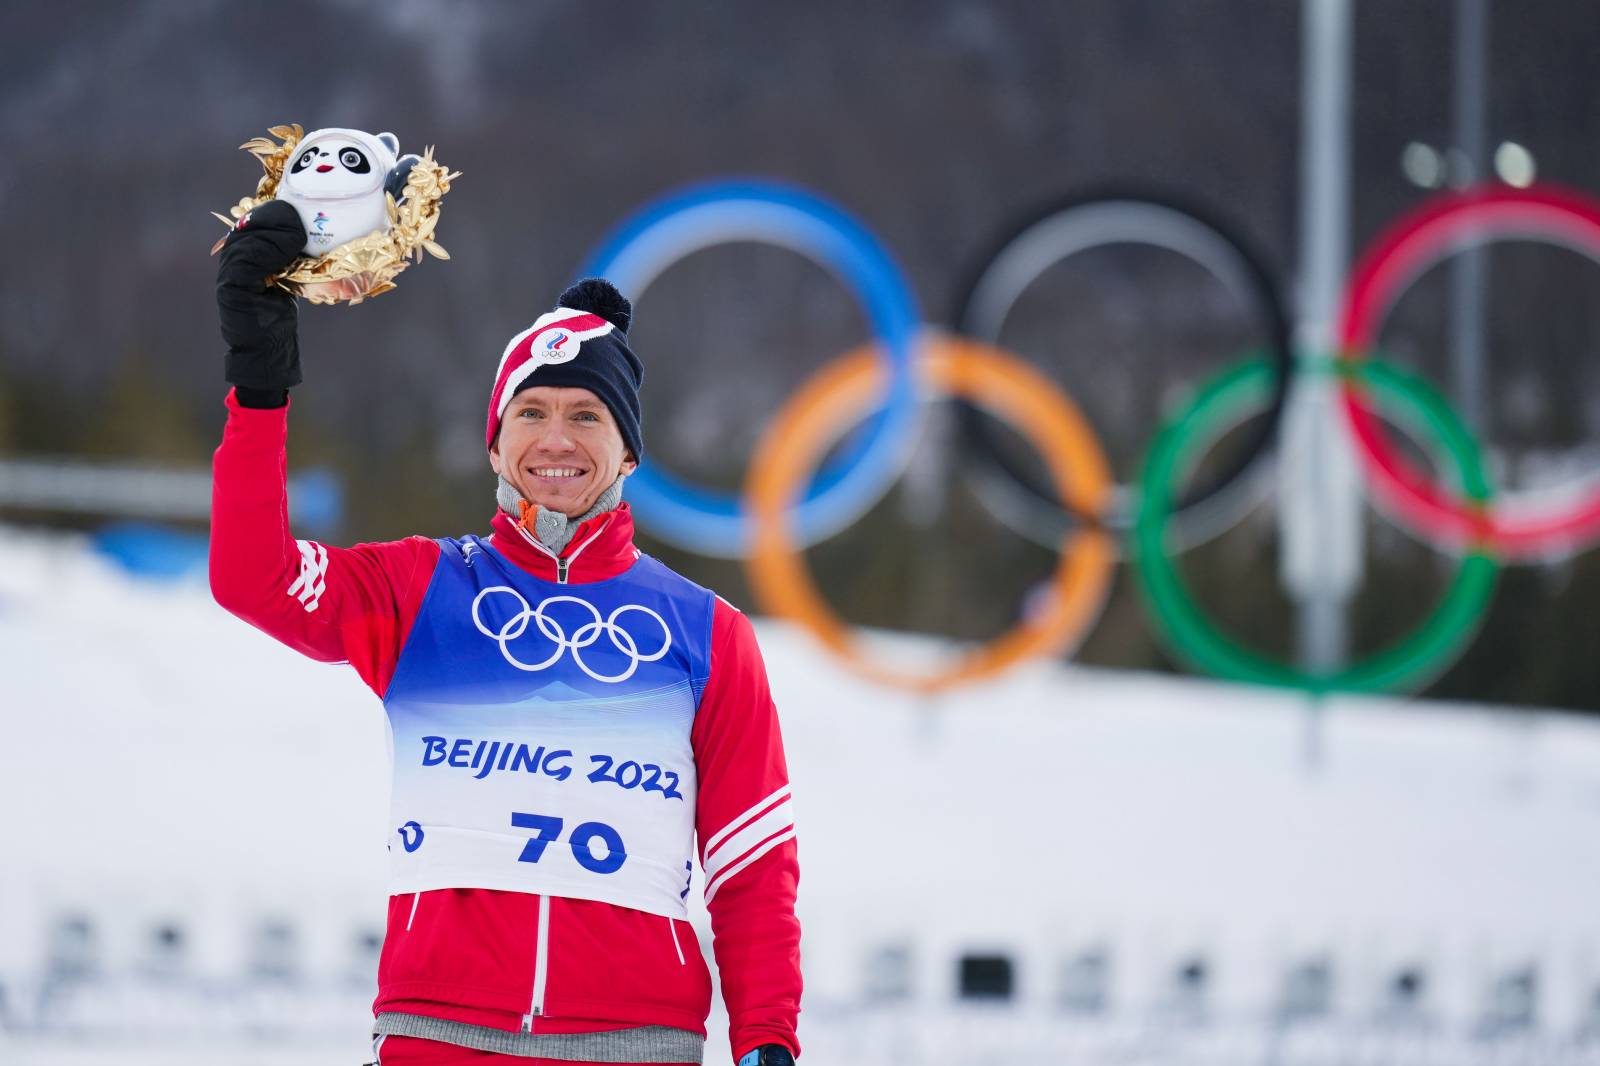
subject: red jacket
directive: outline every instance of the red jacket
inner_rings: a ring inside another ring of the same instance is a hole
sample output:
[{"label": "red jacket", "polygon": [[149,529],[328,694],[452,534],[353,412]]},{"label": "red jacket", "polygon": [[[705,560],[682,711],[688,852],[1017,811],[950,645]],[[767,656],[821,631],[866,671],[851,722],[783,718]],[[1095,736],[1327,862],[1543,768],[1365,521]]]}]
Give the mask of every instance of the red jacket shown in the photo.
[{"label": "red jacket", "polygon": [[[545,1007],[536,1031],[561,1034],[660,1024],[704,1034],[711,994],[709,973],[689,923],[601,902],[550,896],[548,915],[538,915],[539,895],[460,887],[391,897],[374,1011],[422,1015],[509,1030],[525,1028],[541,924],[547,929]],[[739,611],[718,598],[713,621],[711,672],[690,734],[699,786],[695,819],[699,861],[720,871],[707,887],[707,901],[734,1059],[765,1043],[782,1044],[799,1054],[795,1030],[801,987],[798,922],[793,913],[799,867],[792,824],[756,841],[740,831],[787,798],[788,778],[776,711],[750,623]],[[241,408],[230,391],[224,440],[215,455],[210,574],[214,597],[227,610],[316,661],[349,663],[380,698],[384,695],[439,558],[439,544],[422,537],[343,548],[296,540],[290,532],[286,498],[287,411]],[[637,560],[631,515],[625,505],[582,526],[563,552],[569,584],[613,578]],[[543,580],[556,580],[556,560],[501,511],[493,519],[493,544],[503,555]],[[735,840],[745,855],[717,855],[720,846]]]}]

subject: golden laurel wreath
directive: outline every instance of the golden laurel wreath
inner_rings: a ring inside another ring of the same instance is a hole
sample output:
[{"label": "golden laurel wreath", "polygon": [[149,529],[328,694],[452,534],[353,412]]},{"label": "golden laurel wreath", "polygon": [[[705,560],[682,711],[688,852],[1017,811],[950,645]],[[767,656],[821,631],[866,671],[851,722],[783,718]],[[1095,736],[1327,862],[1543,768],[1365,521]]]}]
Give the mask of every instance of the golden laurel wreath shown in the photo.
[{"label": "golden laurel wreath", "polygon": [[[302,257],[270,282],[315,304],[357,303],[397,288],[393,279],[412,262],[421,262],[423,250],[440,259],[449,259],[449,253],[432,239],[439,219],[439,204],[460,172],[452,173],[433,159],[433,149],[430,145],[408,175],[403,200],[397,205],[392,195],[385,193],[390,226],[387,232],[374,232],[338,246],[319,257]],[[230,228],[249,211],[274,198],[286,164],[305,133],[299,124],[271,127],[268,131],[277,141],[258,136],[239,146],[255,156],[265,170],[252,197],[244,197],[230,209],[231,219],[213,211],[213,215]],[[213,254],[221,248],[226,235],[212,247]]]}]

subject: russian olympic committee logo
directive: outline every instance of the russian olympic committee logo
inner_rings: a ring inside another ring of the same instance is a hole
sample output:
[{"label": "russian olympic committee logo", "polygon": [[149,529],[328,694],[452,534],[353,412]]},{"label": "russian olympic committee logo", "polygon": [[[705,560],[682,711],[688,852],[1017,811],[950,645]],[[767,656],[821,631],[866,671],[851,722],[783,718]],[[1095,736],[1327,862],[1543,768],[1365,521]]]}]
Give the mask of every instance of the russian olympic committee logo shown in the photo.
[{"label": "russian olympic committee logo", "polygon": [[563,327],[555,327],[538,334],[530,346],[530,358],[544,365],[553,365],[568,362],[577,357],[581,348],[581,342],[570,329]]},{"label": "russian olympic committee logo", "polygon": [[[607,683],[618,683],[632,676],[640,664],[660,660],[671,647],[671,633],[664,619],[652,609],[638,604],[622,604],[603,619],[598,608],[584,599],[569,594],[546,597],[536,606],[530,606],[520,593],[506,585],[482,589],[473,601],[471,611],[474,624],[481,633],[497,642],[505,660],[519,670],[537,672],[548,668],[560,660],[564,652],[570,649],[575,664],[594,680]],[[582,650],[596,643],[605,634],[615,649],[629,659],[626,669],[617,674],[602,674],[591,668],[582,658]],[[645,614],[660,626],[662,636],[659,648],[647,654],[641,652],[635,637],[618,624],[618,619],[630,612]],[[554,647],[544,659],[535,663],[523,662],[513,653],[512,644],[527,631],[530,621]],[[482,602],[493,593],[512,597],[517,609],[497,630],[486,624],[481,612]],[[593,616],[568,635],[564,626],[547,612],[561,602],[574,604]]]}]

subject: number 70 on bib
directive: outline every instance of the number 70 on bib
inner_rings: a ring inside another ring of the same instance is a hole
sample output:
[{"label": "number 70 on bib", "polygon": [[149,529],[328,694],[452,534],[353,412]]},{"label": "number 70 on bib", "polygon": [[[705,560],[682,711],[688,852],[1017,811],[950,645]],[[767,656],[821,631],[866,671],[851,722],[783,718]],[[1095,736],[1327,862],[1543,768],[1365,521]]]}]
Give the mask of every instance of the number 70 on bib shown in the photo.
[{"label": "number 70 on bib", "polygon": [[[596,874],[613,874],[622,867],[628,856],[619,833],[611,825],[589,820],[574,827],[566,838],[573,856],[580,866]],[[565,822],[562,817],[512,811],[511,820],[513,827],[533,830],[535,835],[526,842],[518,859],[522,862],[539,863],[547,847],[561,838]],[[597,840],[603,847],[603,853],[597,853],[595,846]]]}]

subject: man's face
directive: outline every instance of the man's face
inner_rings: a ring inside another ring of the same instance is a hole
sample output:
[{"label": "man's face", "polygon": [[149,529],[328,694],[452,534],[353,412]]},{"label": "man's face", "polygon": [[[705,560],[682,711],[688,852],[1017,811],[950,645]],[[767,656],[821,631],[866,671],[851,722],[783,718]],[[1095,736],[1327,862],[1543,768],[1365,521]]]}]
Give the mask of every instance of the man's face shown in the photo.
[{"label": "man's face", "polygon": [[627,450],[611,412],[592,391],[579,387],[538,386],[520,390],[507,405],[496,444],[489,454],[494,470],[519,490],[529,502],[574,518],[586,512],[621,473],[631,473],[637,465]]}]

